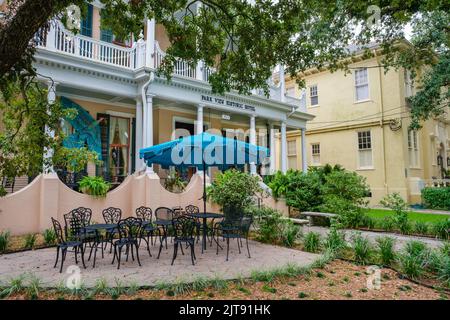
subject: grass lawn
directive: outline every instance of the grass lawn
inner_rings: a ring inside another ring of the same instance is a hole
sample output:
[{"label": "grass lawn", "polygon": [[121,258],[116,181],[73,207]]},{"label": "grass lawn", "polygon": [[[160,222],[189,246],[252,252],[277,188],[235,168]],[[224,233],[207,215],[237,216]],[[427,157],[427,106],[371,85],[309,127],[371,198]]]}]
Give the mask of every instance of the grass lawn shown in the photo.
[{"label": "grass lawn", "polygon": [[[409,215],[408,216],[411,221],[418,221],[430,223],[434,223],[440,221],[445,220],[450,218],[450,215],[438,214],[423,213],[417,212],[411,212],[407,214]],[[369,209],[366,211],[369,217],[379,220],[380,220],[387,216],[395,214],[391,210],[375,209]]]}]

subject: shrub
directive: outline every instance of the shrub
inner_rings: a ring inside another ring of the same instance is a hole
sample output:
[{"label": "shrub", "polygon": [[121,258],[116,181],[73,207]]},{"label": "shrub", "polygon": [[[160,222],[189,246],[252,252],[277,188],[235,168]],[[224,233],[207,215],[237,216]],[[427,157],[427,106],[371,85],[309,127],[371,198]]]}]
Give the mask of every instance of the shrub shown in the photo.
[{"label": "shrub", "polygon": [[438,187],[434,188],[428,187],[423,189],[422,189],[421,193],[424,206],[431,209],[450,210],[450,187]]},{"label": "shrub", "polygon": [[428,223],[421,221],[416,221],[414,225],[414,229],[415,233],[420,234],[427,234],[429,227]]},{"label": "shrub", "polygon": [[318,174],[313,172],[304,173],[299,171],[293,172],[287,175],[289,183],[286,192],[286,201],[287,205],[294,207],[301,211],[314,211],[322,202],[321,187],[321,183],[320,178]]},{"label": "shrub", "polygon": [[255,224],[257,227],[257,240],[268,243],[281,243],[286,246],[290,247],[294,246],[295,242],[298,238],[300,234],[300,230],[299,226],[293,224],[293,222],[283,216],[281,212],[267,207],[264,207],[260,209],[253,209],[252,212],[255,218]]},{"label": "shrub", "polygon": [[325,183],[323,187],[323,195],[333,195],[341,197],[341,198],[352,202],[359,206],[363,206],[367,204],[366,198],[370,190],[366,182],[366,178],[361,176],[354,172],[346,171],[334,171],[325,177]]},{"label": "shrub", "polygon": [[376,239],[376,240],[379,251],[382,264],[388,266],[395,260],[395,254],[394,249],[395,243],[395,239],[390,237],[380,237]]},{"label": "shrub", "polygon": [[10,240],[10,232],[8,231],[3,231],[1,232],[0,233],[0,252],[4,252],[7,248],[9,244]]},{"label": "shrub", "polygon": [[261,188],[259,186],[259,178],[250,174],[233,169],[229,169],[222,173],[218,174],[214,182],[207,190],[208,196],[211,200],[219,205],[223,208],[227,206],[238,208],[247,208],[252,205],[254,196],[259,192],[261,192]]},{"label": "shrub", "polygon": [[403,234],[407,234],[411,232],[412,227],[409,221],[408,214],[408,208],[407,204],[400,195],[399,193],[393,193],[384,197],[379,203],[384,206],[393,210],[394,214],[395,225]]},{"label": "shrub", "polygon": [[429,263],[430,251],[424,242],[417,241],[413,240],[408,242],[407,242],[401,253],[398,256],[399,264],[401,269],[403,273],[412,278],[415,279],[419,278],[423,274]]},{"label": "shrub", "polygon": [[88,194],[94,197],[106,197],[107,193],[111,186],[112,185],[108,182],[104,181],[105,180],[101,177],[93,176],[95,177],[89,176],[85,176],[80,180],[78,184],[80,189],[83,193]]},{"label": "shrub", "polygon": [[376,223],[375,219],[363,213],[364,214],[361,214],[359,223],[359,227],[362,227],[370,229],[374,229],[376,224]]},{"label": "shrub", "polygon": [[342,226],[353,228],[359,226],[361,222],[363,215],[363,209],[351,201],[342,198],[337,195],[326,195],[323,203],[318,209],[322,212],[327,212],[334,213],[338,214],[338,221]]},{"label": "shrub", "polygon": [[52,229],[46,229],[43,234],[45,244],[50,245],[52,245],[56,243],[56,234],[54,230]]},{"label": "shrub", "polygon": [[433,234],[437,237],[441,239],[448,240],[450,239],[449,235],[450,223],[450,219],[445,220],[439,221],[433,224],[432,229]]},{"label": "shrub", "polygon": [[334,255],[339,255],[344,248],[346,247],[345,235],[341,230],[340,232],[334,223],[333,223],[328,234],[323,243],[324,249]]},{"label": "shrub", "polygon": [[388,231],[391,231],[395,229],[396,222],[394,217],[390,216],[386,216],[381,220],[380,225],[381,229]]},{"label": "shrub", "polygon": [[444,283],[447,287],[450,287],[450,257],[447,255],[443,255],[442,253],[436,267],[437,271],[438,279]]},{"label": "shrub", "polygon": [[303,243],[305,251],[314,253],[319,251],[321,239],[320,241],[320,234],[315,232],[309,232],[304,236]]},{"label": "shrub", "polygon": [[355,233],[352,237],[352,248],[353,246],[355,260],[359,263],[364,265],[368,263],[369,262],[372,255],[372,247],[368,239],[367,238],[362,236],[361,233]]},{"label": "shrub", "polygon": [[25,248],[30,249],[34,247],[36,243],[37,237],[37,235],[35,234],[27,234],[24,239],[24,246]]}]

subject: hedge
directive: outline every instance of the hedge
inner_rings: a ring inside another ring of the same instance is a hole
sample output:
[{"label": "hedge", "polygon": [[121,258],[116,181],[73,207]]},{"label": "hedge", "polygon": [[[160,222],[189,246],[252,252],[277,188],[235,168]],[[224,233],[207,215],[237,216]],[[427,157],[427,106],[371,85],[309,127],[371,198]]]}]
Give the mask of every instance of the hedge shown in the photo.
[{"label": "hedge", "polygon": [[432,188],[429,187],[422,189],[422,200],[425,207],[431,209],[446,210],[450,210],[450,187],[440,187]]}]

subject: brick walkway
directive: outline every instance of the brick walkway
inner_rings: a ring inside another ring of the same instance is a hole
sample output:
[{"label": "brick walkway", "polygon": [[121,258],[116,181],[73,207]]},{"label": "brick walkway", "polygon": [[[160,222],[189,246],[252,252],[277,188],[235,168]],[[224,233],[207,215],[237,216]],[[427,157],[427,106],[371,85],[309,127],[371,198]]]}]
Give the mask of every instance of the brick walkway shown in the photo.
[{"label": "brick walkway", "polygon": [[[226,251],[220,251],[218,256],[214,247],[209,249],[202,256],[200,244],[196,245],[196,251],[197,261],[195,266],[191,265],[190,255],[186,249],[184,257],[180,252],[173,266],[170,265],[174,246],[169,245],[168,250],[163,249],[160,259],[156,260],[157,250],[157,245],[152,248],[153,257],[149,257],[147,251],[142,248],[140,252],[142,267],[138,266],[137,261],[131,261],[122,263],[121,270],[117,270],[117,264],[112,265],[112,254],[105,254],[105,258],[101,259],[101,254],[97,256],[96,268],[92,269],[92,262],[87,262],[87,269],[81,269],[82,283],[87,287],[95,285],[97,280],[103,278],[112,286],[118,278],[123,284],[129,284],[133,282],[139,285],[154,285],[159,282],[167,282],[188,281],[201,276],[209,278],[231,279],[250,276],[252,271],[270,269],[284,266],[290,262],[302,266],[308,265],[318,258],[318,255],[285,248],[262,244],[250,240],[251,260],[247,257],[245,249],[239,255],[236,243],[230,244],[230,256],[229,261],[225,261]],[[71,275],[66,273],[68,267],[75,264],[73,253],[68,253],[62,274],[59,273],[59,269],[53,269],[54,260],[56,256],[56,249],[52,248],[4,255],[0,256],[0,284],[8,283],[10,279],[25,274],[33,274],[42,280],[42,286],[56,286],[66,280]]]}]

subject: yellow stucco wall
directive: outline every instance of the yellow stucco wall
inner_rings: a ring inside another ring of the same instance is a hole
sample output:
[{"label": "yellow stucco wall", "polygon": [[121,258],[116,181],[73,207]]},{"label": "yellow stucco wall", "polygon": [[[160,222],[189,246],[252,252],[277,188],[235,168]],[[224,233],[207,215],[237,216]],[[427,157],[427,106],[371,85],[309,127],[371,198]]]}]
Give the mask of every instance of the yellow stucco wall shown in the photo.
[{"label": "yellow stucco wall", "polygon": [[[387,193],[398,192],[412,203],[420,202],[420,195],[411,193],[410,181],[418,178],[423,179],[440,178],[440,169],[435,162],[439,144],[445,140],[447,150],[442,150],[445,159],[449,154],[448,138],[450,129],[448,113],[442,121],[434,120],[426,121],[418,132],[419,148],[419,167],[412,168],[409,162],[408,139],[409,114],[405,100],[404,70],[391,70],[385,74],[383,69],[370,67],[380,64],[379,57],[353,63],[350,68],[368,67],[369,100],[355,103],[355,83],[354,75],[339,71],[334,73],[328,71],[316,72],[312,71],[305,75],[306,87],[307,111],[315,116],[313,121],[308,122],[306,138],[307,150],[307,163],[311,166],[311,143],[320,143],[320,164],[339,164],[366,177],[373,194],[370,204],[375,205]],[[358,170],[357,131],[370,130],[372,139],[373,169]],[[297,168],[301,168],[300,132],[288,133],[288,140],[297,140]],[[318,85],[319,106],[311,106],[309,86]],[[402,128],[393,131],[388,124],[391,119],[400,119]],[[446,133],[447,138],[433,138],[438,124]],[[286,88],[296,86],[296,95],[300,97],[300,90],[292,80],[287,79]],[[276,168],[280,168],[279,153],[281,149],[277,140],[277,155]]]}]

